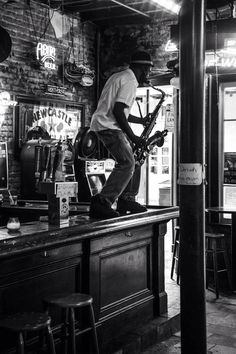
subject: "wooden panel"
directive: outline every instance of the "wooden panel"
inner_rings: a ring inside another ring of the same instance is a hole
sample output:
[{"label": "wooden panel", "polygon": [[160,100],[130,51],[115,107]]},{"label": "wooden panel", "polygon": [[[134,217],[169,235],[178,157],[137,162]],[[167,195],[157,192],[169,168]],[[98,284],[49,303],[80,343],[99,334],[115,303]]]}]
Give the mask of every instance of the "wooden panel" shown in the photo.
[{"label": "wooden panel", "polygon": [[128,228],[121,232],[116,232],[106,235],[106,237],[101,238],[93,240],[92,239],[91,246],[91,253],[100,252],[98,251],[103,250],[107,248],[113,248],[118,245],[125,245],[129,243],[131,243],[137,240],[145,239],[151,236],[152,236],[152,225],[146,225],[148,226],[143,226],[134,228],[126,227]]},{"label": "wooden panel", "polygon": [[149,225],[144,227],[136,228],[117,233],[112,236],[110,235],[99,240],[91,241],[91,249],[92,253],[90,263],[91,276],[90,281],[90,290],[94,297],[95,310],[97,319],[101,321],[108,317],[116,316],[123,312],[140,305],[144,302],[148,301],[152,301],[153,297],[152,292],[152,226]]},{"label": "wooden panel", "polygon": [[42,301],[44,297],[50,294],[60,292],[75,292],[80,290],[80,284],[81,280],[80,278],[81,268],[79,260],[70,264],[62,264],[56,270],[50,270],[47,266],[41,274],[35,273],[27,274],[19,281],[10,281],[6,284],[0,286],[0,310],[1,316],[5,317],[6,315],[20,311],[43,311],[43,306]]},{"label": "wooden panel", "polygon": [[123,249],[125,248],[114,250],[116,251],[100,255],[100,260],[99,265],[101,272],[100,284],[101,302],[100,300],[101,309],[108,307],[117,307],[117,301],[122,301],[124,304],[124,300],[130,302],[130,297],[133,296],[137,297],[146,290],[150,290],[150,244],[145,243],[137,245],[136,244],[129,248]]},{"label": "wooden panel", "polygon": [[8,278],[11,273],[21,273],[27,270],[31,271],[35,268],[39,268],[43,266],[55,263],[64,259],[65,260],[82,254],[82,246],[80,242],[76,244],[63,246],[64,247],[52,248],[48,248],[44,250],[37,252],[32,252],[31,254],[25,255],[15,256],[14,258],[4,259],[0,260],[0,280],[4,277]]},{"label": "wooden panel", "polygon": [[[12,265],[10,260],[2,261],[0,265],[3,263],[7,264],[5,277],[2,272],[0,280],[0,317],[3,318],[10,314],[25,311],[44,311],[43,299],[48,295],[65,292],[81,292],[81,264],[82,260],[81,253],[81,244],[62,247],[49,250],[46,257],[42,257],[42,252],[37,253],[12,259]],[[15,343],[15,338],[10,340],[11,336],[0,330],[0,337],[6,339],[0,341],[0,354],[7,348]],[[52,318],[52,324],[54,328],[59,328],[61,321],[61,314],[58,308],[54,307],[50,308],[50,314]],[[60,331],[56,331],[55,339],[60,335]],[[65,249],[65,254],[62,253]]]}]

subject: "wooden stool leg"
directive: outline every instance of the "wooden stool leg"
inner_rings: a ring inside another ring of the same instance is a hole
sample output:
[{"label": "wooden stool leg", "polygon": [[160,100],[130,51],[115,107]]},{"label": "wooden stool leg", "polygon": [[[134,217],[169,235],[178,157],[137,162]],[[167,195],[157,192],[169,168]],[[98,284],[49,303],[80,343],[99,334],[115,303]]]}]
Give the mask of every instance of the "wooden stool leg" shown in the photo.
[{"label": "wooden stool leg", "polygon": [[24,342],[23,333],[21,332],[19,332],[17,338],[17,354],[24,354]]},{"label": "wooden stool leg", "polygon": [[74,310],[75,309],[71,308],[69,310],[69,327],[70,345],[70,353],[72,354],[76,354],[76,348],[75,331],[75,317]]},{"label": "wooden stool leg", "polygon": [[97,336],[95,322],[95,318],[93,309],[93,305],[91,303],[90,306],[90,317],[92,329],[93,337],[94,341],[94,345],[96,354],[99,354],[99,350]]},{"label": "wooden stool leg", "polygon": [[[206,269],[208,268],[209,258],[209,253],[210,252],[206,251]],[[209,277],[208,276],[208,272],[206,271],[206,289],[208,289],[208,281]]]},{"label": "wooden stool leg", "polygon": [[61,337],[61,353],[63,354],[67,354],[68,344],[68,310],[66,309],[62,309],[62,320]]},{"label": "wooden stool leg", "polygon": [[52,326],[48,325],[46,335],[47,333],[47,340],[49,349],[49,353],[52,354],[56,354],[55,349],[54,341],[52,332],[51,327]]},{"label": "wooden stool leg", "polygon": [[231,271],[230,264],[227,252],[225,240],[221,240],[223,241],[223,247],[224,251],[223,254],[225,265],[227,270],[227,274],[229,286],[231,291],[232,291],[233,287],[232,284],[231,275]]},{"label": "wooden stool leg", "polygon": [[39,332],[38,343],[38,348],[44,348],[45,342],[45,335],[46,333],[44,329],[43,329]]},{"label": "wooden stool leg", "polygon": [[175,266],[177,251],[177,244],[176,240],[177,242],[176,236],[178,235],[175,235],[174,246],[174,248],[172,258],[171,273],[171,279],[173,279],[174,270]]},{"label": "wooden stool leg", "polygon": [[218,272],[218,261],[216,251],[216,242],[214,239],[212,244],[213,252],[212,254],[213,256],[213,260],[214,276],[215,288],[216,296],[217,300],[219,297],[219,287],[218,274],[217,270]]},{"label": "wooden stool leg", "polygon": [[178,257],[177,272],[177,283],[179,286],[180,282],[180,272],[179,259],[179,255]]},{"label": "wooden stool leg", "polygon": [[172,257],[171,272],[171,279],[173,279],[174,268],[175,264],[175,260],[176,246],[176,241],[174,244],[174,248]]}]

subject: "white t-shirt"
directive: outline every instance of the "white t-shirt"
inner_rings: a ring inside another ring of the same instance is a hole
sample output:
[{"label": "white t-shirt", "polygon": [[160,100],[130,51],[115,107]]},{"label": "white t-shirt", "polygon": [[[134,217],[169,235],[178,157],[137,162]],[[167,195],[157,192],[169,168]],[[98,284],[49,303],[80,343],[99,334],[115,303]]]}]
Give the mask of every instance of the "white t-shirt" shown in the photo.
[{"label": "white t-shirt", "polygon": [[99,131],[107,129],[116,129],[121,130],[119,126],[113,113],[114,106],[116,102],[120,102],[126,104],[125,113],[126,117],[128,118],[130,111],[136,97],[136,93],[138,85],[138,82],[134,73],[131,69],[128,68],[120,72],[113,74],[107,81],[102,91],[98,104],[97,108],[92,117],[90,128],[93,131]]}]

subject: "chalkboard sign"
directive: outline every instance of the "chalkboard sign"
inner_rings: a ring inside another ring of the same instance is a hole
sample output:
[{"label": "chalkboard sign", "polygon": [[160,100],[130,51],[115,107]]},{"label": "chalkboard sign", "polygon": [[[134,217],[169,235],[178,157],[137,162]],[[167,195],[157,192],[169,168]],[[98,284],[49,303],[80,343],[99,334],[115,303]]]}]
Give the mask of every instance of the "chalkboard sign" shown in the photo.
[{"label": "chalkboard sign", "polygon": [[0,190],[4,189],[8,189],[8,158],[7,147],[7,143],[5,142],[0,142]]}]

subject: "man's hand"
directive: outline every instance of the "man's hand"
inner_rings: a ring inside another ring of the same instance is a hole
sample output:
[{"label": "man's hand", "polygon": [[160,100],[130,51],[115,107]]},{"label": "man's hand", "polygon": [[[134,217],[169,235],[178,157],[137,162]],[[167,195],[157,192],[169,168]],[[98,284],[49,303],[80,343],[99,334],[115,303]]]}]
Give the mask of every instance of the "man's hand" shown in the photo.
[{"label": "man's hand", "polygon": [[132,142],[137,146],[139,147],[147,145],[146,144],[146,143],[145,139],[142,138],[138,136],[134,135],[132,138]]},{"label": "man's hand", "polygon": [[144,117],[142,121],[143,121],[143,124],[145,127],[149,125],[151,121],[151,117],[152,119],[151,114],[150,112],[149,114],[148,114]]}]

